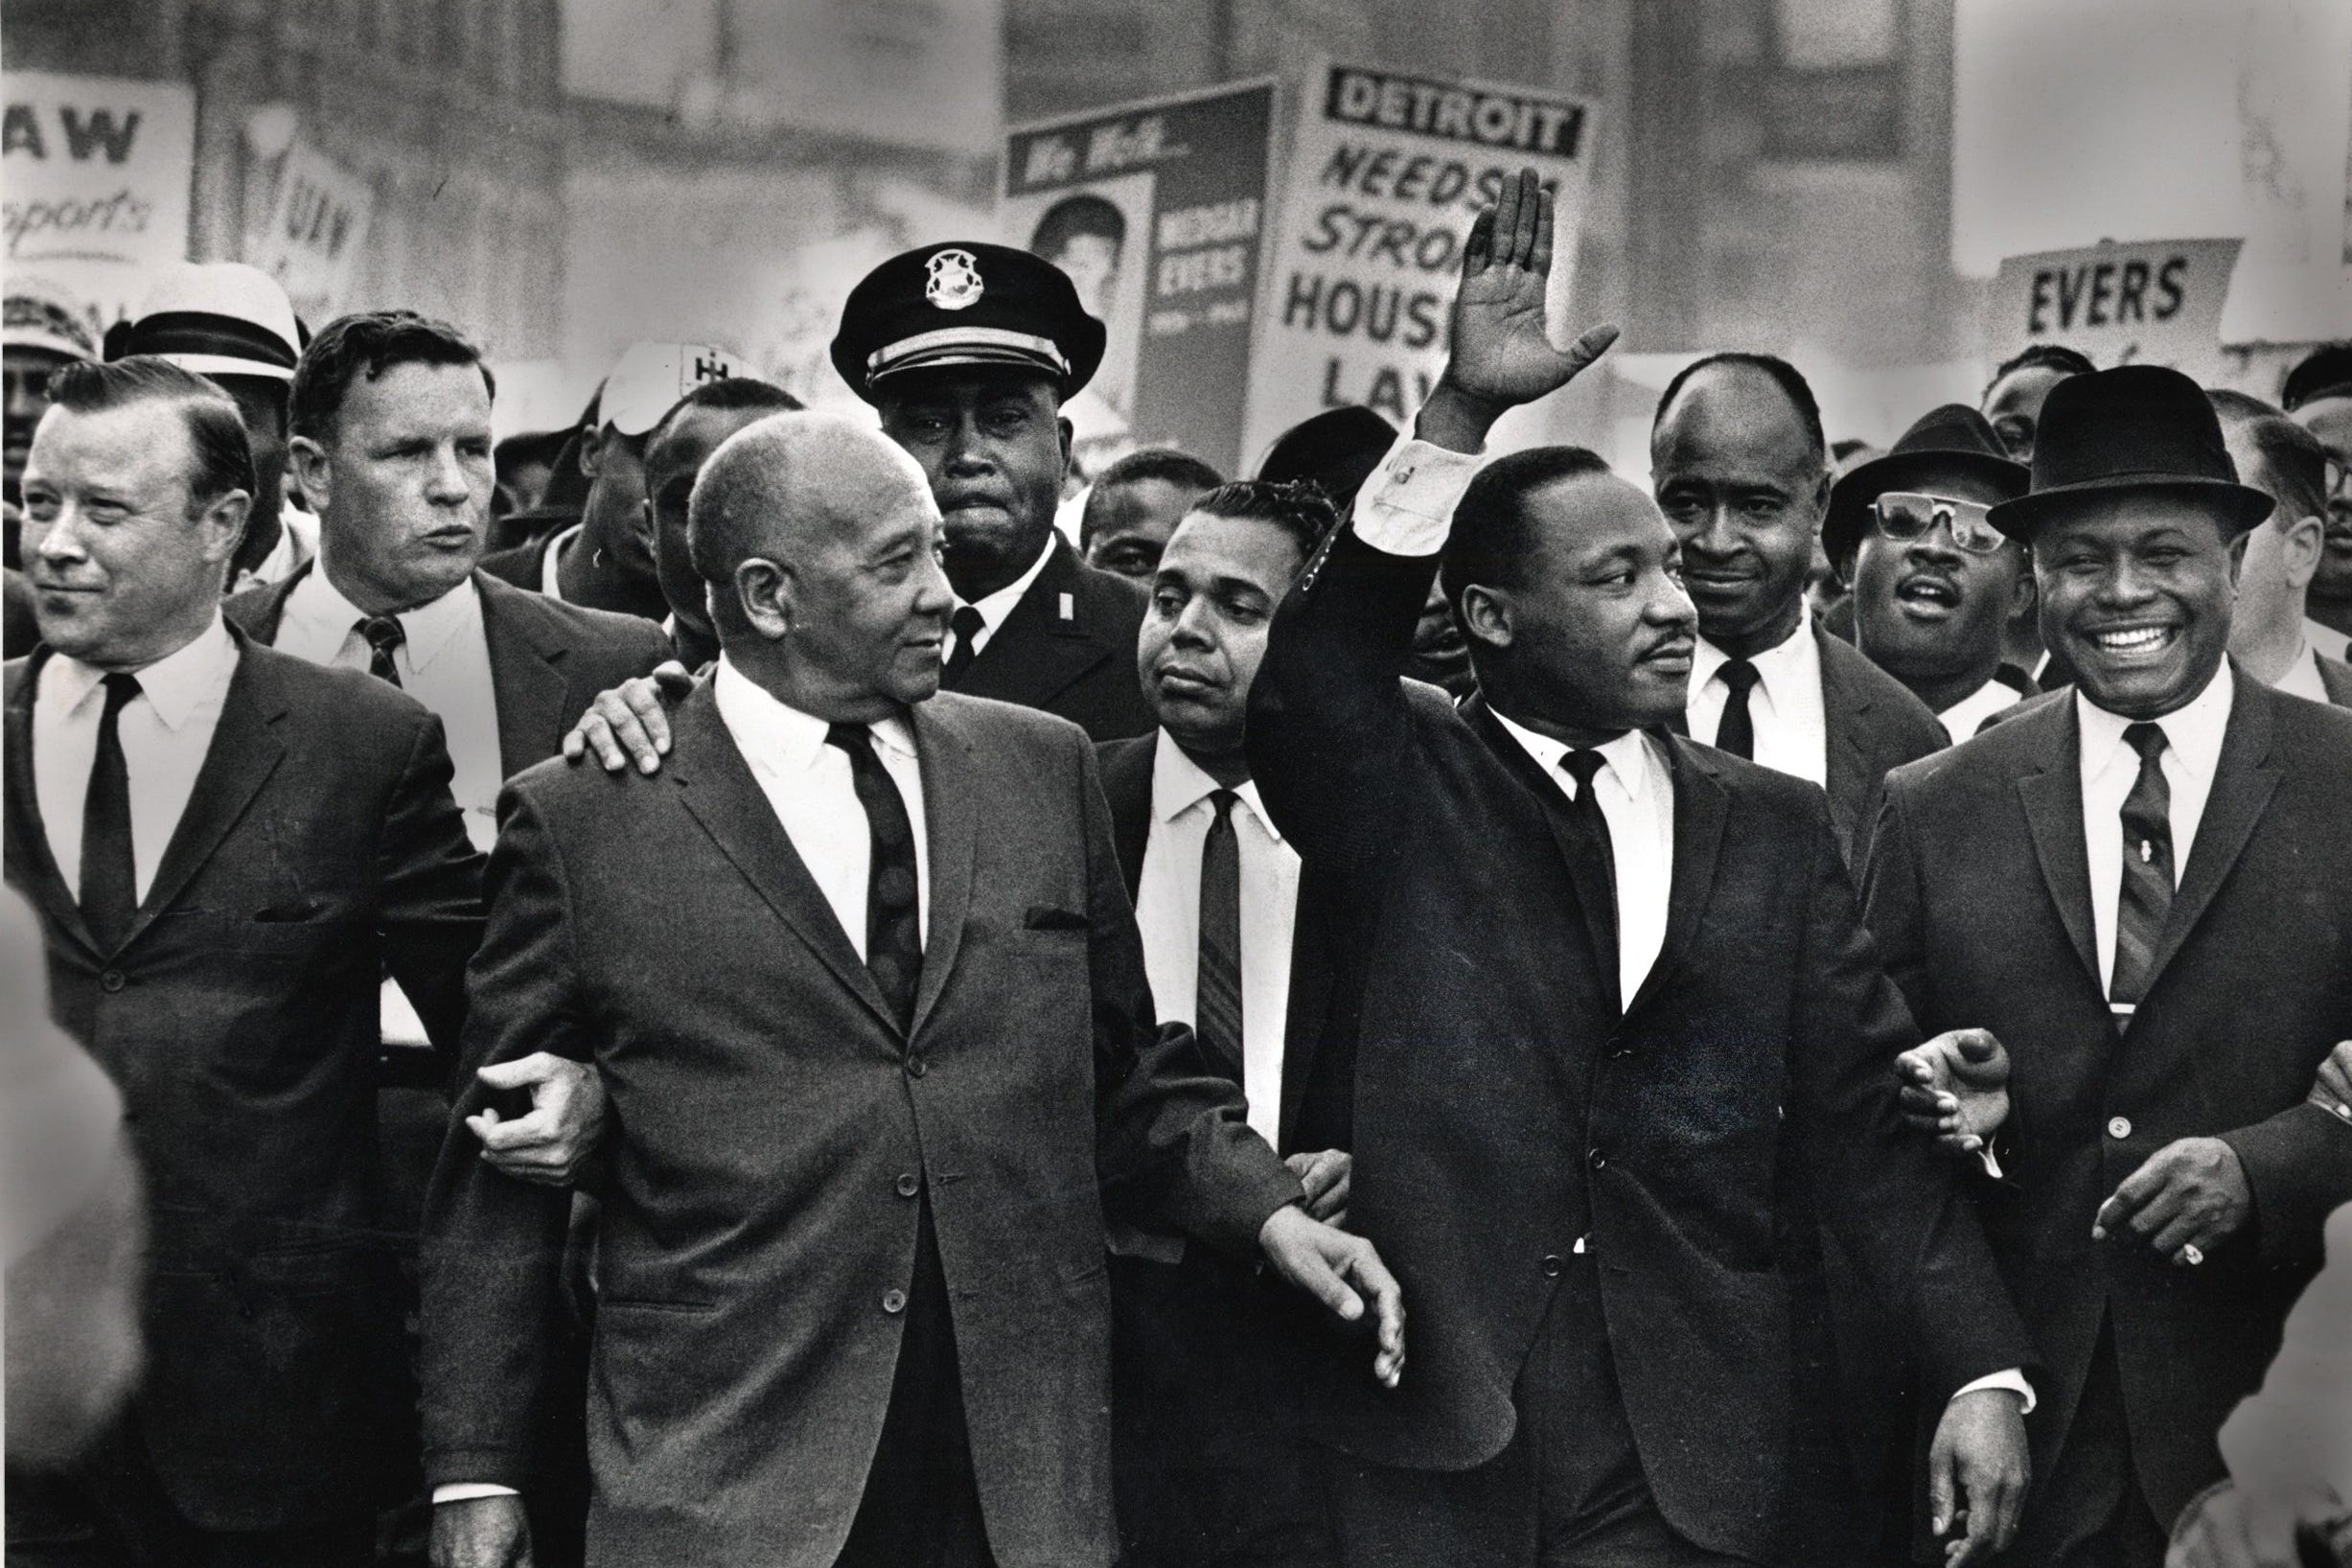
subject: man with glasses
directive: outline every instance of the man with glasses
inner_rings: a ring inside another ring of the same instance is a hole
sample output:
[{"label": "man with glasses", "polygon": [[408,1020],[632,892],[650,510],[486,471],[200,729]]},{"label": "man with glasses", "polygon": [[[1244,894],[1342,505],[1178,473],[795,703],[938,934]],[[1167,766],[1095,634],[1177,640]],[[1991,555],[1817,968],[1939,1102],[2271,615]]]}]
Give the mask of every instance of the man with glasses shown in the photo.
[{"label": "man with glasses", "polygon": [[1856,646],[1929,707],[1954,742],[1970,738],[1993,716],[2033,690],[2030,680],[2002,662],[2003,631],[2012,618],[2030,611],[2036,596],[2026,550],[1996,531],[1986,519],[1991,506],[2025,493],[2029,471],[2006,455],[2001,441],[1983,416],[1962,404],[1933,409],[1906,430],[1886,454],[1855,468],[1834,485],[1823,529],[1824,545],[1853,587]]},{"label": "man with glasses", "polygon": [[[2327,451],[2328,513],[2321,562],[2309,588],[2309,615],[2337,634],[2352,634],[2352,478],[2346,477],[2352,471],[2352,342],[2337,342],[2313,351],[2289,373],[2279,401],[2287,413],[2316,436]],[[2345,651],[2340,647],[2320,647],[2320,653],[2342,659]]]}]

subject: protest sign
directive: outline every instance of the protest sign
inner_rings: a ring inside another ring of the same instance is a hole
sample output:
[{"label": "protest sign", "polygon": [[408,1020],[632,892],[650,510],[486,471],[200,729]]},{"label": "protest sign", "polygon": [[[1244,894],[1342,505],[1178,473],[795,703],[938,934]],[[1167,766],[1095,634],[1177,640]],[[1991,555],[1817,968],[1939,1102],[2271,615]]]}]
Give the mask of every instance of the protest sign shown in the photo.
[{"label": "protest sign", "polygon": [[287,151],[266,223],[251,254],[252,264],[278,279],[299,314],[309,321],[323,322],[346,311],[375,207],[375,194],[370,185],[306,143],[297,141]]},{"label": "protest sign", "polygon": [[1584,102],[1539,90],[1328,64],[1310,74],[1287,176],[1252,379],[1246,452],[1254,457],[1287,427],[1328,406],[1364,404],[1400,426],[1412,417],[1443,365],[1447,313],[1459,274],[1461,246],[1474,215],[1522,166],[1533,166],[1555,197],[1556,234],[1548,312],[1556,335],[1575,336],[1568,305],[1592,145],[1592,110]]},{"label": "protest sign", "polygon": [[1995,358],[2004,358],[2034,342],[2057,343],[2079,350],[2104,368],[2129,362],[2157,362],[2202,377],[2211,374],[2220,357],[2220,325],[2241,242],[2232,239],[2133,242],[2009,257],[2002,261],[1989,297],[1988,348]]},{"label": "protest sign", "polygon": [[1071,276],[1087,310],[1104,321],[1109,334],[1104,360],[1093,382],[1066,410],[1075,427],[1082,471],[1091,471],[1112,452],[1147,445],[1175,445],[1231,474],[1244,456],[1240,388],[1247,385],[1254,310],[1261,275],[1274,96],[1268,81],[1125,104],[1013,129],[1007,137],[1001,225],[1007,241],[1053,262]]},{"label": "protest sign", "polygon": [[188,248],[195,123],[195,93],[185,85],[124,79],[12,71],[5,74],[6,110],[0,132],[0,183],[4,183],[6,256],[10,276],[36,276],[70,289],[106,324],[135,309],[158,265],[185,259]]}]

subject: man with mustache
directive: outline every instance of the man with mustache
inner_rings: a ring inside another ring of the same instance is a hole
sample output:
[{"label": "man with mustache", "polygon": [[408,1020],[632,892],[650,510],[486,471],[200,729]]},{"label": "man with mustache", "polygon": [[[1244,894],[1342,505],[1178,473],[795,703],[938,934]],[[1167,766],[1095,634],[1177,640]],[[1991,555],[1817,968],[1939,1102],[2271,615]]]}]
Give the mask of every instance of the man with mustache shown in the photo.
[{"label": "man with mustache", "polygon": [[1820,420],[1812,393],[1795,368],[1767,355],[1718,354],[1699,360],[1671,380],[1657,406],[1650,446],[1654,495],[1683,549],[1684,579],[1698,614],[1698,638],[1685,721],[1693,738],[1827,788],[1838,840],[1850,865],[1860,865],[1884,772],[1944,747],[1947,737],[1932,711],[1869,659],[1821,628],[1808,612],[1805,591],[1816,533],[1832,488]]},{"label": "man with mustache", "polygon": [[1930,707],[1952,741],[1971,738],[1987,720],[2027,695],[2002,668],[2003,631],[2012,618],[2032,609],[2034,589],[2026,552],[1984,520],[1989,506],[2024,493],[2028,471],[2005,455],[1990,426],[1974,410],[1954,404],[1932,411],[1904,432],[1889,452],[1858,466],[1834,484],[1823,528],[1824,546],[1852,582],[1856,648]]},{"label": "man with mustache", "polygon": [[[1798,1471],[1799,1409],[1836,1397],[1800,1360],[1789,1319],[1804,1240],[1819,1222],[1843,1235],[1908,1335],[1941,1416],[1927,1477],[1951,1560],[1978,1560],[2003,1544],[2024,1482],[2025,1343],[1950,1172],[1900,1125],[1889,1062],[1918,1036],[1863,936],[1821,791],[1674,735],[1697,640],[1675,537],[1649,499],[1580,448],[1538,448],[1476,467],[1495,419],[1563,385],[1614,341],[1609,327],[1555,349],[1543,328],[1552,208],[1531,170],[1471,229],[1440,386],[1279,611],[1247,716],[1251,769],[1276,821],[1326,887],[1337,969],[1303,1073],[1345,1084],[1342,1145],[1352,1152],[1349,1226],[1376,1243],[1414,1295],[1415,1379],[1384,1392],[1337,1363],[1310,1369],[1309,1435],[1328,1448],[1341,1559],[1350,1564],[1722,1564],[1779,1560],[1785,1524],[1814,1479]],[[1470,643],[1481,695],[1463,706],[1398,680],[1433,575],[1441,579]]]},{"label": "man with mustache", "polygon": [[2032,1425],[2036,1479],[2013,1561],[2156,1568],[2181,1508],[2224,1472],[2214,1434],[2275,1352],[2287,1309],[2318,1264],[2325,1215],[2352,1196],[2352,1124],[2309,1095],[2334,1043],[2352,1036],[2352,844],[2340,830],[2352,759],[2352,714],[2272,691],[2226,656],[2244,537],[2272,511],[2271,496],[2239,482],[2206,395],[2178,371],[2129,365],[2064,380],[2044,404],[2028,495],[1991,509],[1992,524],[2032,549],[2046,638],[2078,673],[2074,689],[2035,702],[1973,742],[1894,773],[1863,883],[1869,928],[1923,1028],[1975,1031],[1967,1056],[1945,1035],[1904,1063],[1913,1109],[1954,1150],[1990,1145],[2000,1174],[1963,1161],[1995,1255],[2046,1372],[2042,1414]]}]

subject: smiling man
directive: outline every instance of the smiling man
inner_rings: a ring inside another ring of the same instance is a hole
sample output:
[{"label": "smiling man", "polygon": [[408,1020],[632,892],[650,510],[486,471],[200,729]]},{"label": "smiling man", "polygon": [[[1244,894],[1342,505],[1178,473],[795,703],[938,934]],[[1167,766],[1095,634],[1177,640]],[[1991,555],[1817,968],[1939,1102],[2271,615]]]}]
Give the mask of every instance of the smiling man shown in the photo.
[{"label": "smiling man", "polygon": [[2004,629],[2013,617],[2031,609],[2035,592],[2026,551],[1993,528],[1986,516],[1990,506],[2023,494],[2030,476],[2024,466],[2007,457],[1991,427],[1973,410],[1955,404],[1933,410],[1905,431],[1887,453],[1856,467],[1833,487],[1823,530],[1825,547],[1853,584],[1856,647],[1927,705],[1954,741],[1971,738],[1987,720],[2029,693],[2030,681],[2002,666]]},{"label": "smiling man", "polygon": [[1650,442],[1654,495],[1682,548],[1684,579],[1697,613],[1699,637],[1690,685],[1686,732],[1707,744],[1827,788],[1841,849],[1858,865],[1875,818],[1877,795],[1886,771],[1942,748],[1947,736],[1930,710],[1888,674],[1811,620],[1804,594],[1816,535],[1832,489],[1819,414],[1810,389],[1793,366],[1766,355],[1722,354],[1701,359],[1671,380],[1658,405]]},{"label": "smiling man", "polygon": [[[2239,481],[2206,395],[2178,371],[2135,365],[2062,381],[2045,405],[2027,496],[1992,508],[1991,522],[2033,551],[2044,634],[2079,674],[2074,690],[2029,706],[1971,744],[1895,772],[1864,880],[1867,922],[1923,1028],[1991,1030],[2012,1068],[1998,1104],[1967,1097],[2003,1174],[1965,1163],[1994,1251],[2047,1372],[2044,1415],[2033,1427],[2035,1483],[2012,1562],[2156,1568],[2179,1510],[2224,1472],[2214,1434],[2275,1352],[2285,1313],[2319,1260],[2324,1217],[2352,1195],[2352,1126],[2306,1097],[2334,1043],[2352,1034],[2352,844],[2340,831],[2346,778],[2352,778],[2352,714],[2274,692],[2227,658],[2240,558],[2272,500]],[[1961,1107],[1949,1061],[1927,1087]]]}]

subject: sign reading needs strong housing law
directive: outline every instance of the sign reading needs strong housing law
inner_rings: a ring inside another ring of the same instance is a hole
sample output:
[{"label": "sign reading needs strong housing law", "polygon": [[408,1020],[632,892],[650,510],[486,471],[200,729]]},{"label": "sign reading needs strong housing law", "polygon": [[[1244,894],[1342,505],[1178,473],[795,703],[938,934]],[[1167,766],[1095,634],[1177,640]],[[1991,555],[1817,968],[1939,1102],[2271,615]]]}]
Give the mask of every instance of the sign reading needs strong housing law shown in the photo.
[{"label": "sign reading needs strong housing law", "polygon": [[2083,352],[2104,369],[2131,361],[2168,365],[2202,378],[2210,376],[2220,361],[2220,323],[2242,242],[2228,239],[2114,243],[2004,258],[1991,291],[1987,347],[2001,359],[2035,342],[2058,343]]},{"label": "sign reading needs strong housing law", "polygon": [[1005,240],[1055,263],[1071,277],[1086,309],[1107,324],[1106,357],[1092,384],[1069,404],[1084,468],[1095,471],[1115,452],[1144,445],[1175,445],[1231,474],[1242,456],[1242,411],[1235,391],[1247,383],[1253,316],[1261,272],[1274,104],[1273,83],[1260,82],[1138,103],[1013,129],[1008,136],[1001,219]]},{"label": "sign reading needs strong housing law", "polygon": [[1248,452],[1254,457],[1290,425],[1327,407],[1364,404],[1401,426],[1418,408],[1444,362],[1446,321],[1470,220],[1520,167],[1532,166],[1555,197],[1556,240],[1549,287],[1550,318],[1556,333],[1571,322],[1568,307],[1593,134],[1593,109],[1582,101],[1533,89],[1329,64],[1310,76],[1288,173],[1251,385]]},{"label": "sign reading needs strong housing law", "polygon": [[11,278],[37,279],[70,289],[104,325],[135,309],[159,265],[185,259],[189,241],[190,193],[194,160],[195,99],[187,86],[126,79],[11,71],[6,74],[5,124],[0,129],[0,184],[5,186],[6,262]]}]

